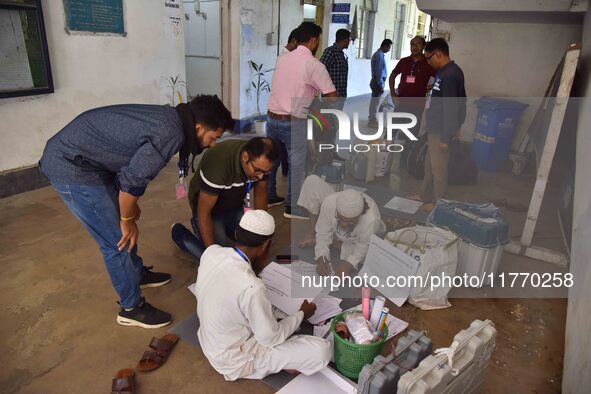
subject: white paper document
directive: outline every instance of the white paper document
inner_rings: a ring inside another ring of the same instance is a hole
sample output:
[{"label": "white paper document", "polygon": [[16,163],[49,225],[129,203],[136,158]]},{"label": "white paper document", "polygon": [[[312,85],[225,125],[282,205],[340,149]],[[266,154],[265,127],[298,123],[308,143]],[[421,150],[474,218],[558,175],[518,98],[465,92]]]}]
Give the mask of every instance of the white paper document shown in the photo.
[{"label": "white paper document", "polygon": [[280,309],[289,315],[293,315],[299,311],[300,307],[304,300],[311,302],[315,297],[319,295],[322,289],[311,288],[307,291],[311,296],[304,298],[292,298],[291,293],[292,287],[301,287],[301,276],[298,272],[292,271],[289,267],[272,262],[261,272],[260,277],[267,289],[267,295],[271,304]]},{"label": "white paper document", "polygon": [[343,190],[351,189],[354,190],[358,191],[362,193],[368,190],[366,189],[368,188],[363,188],[363,187],[346,184],[343,184]]},{"label": "white paper document", "polygon": [[356,385],[349,380],[343,377],[335,371],[328,367],[327,367],[312,375],[307,376],[303,374],[299,375],[277,392],[279,394],[324,394],[328,393],[333,394],[354,394],[356,391]]},{"label": "white paper document", "polygon": [[196,283],[197,282],[193,283],[188,286],[188,290],[196,297]]},{"label": "white paper document", "polygon": [[314,314],[307,321],[315,325],[333,317],[342,312],[342,308],[339,306],[342,300],[338,298],[331,296],[325,295],[321,295],[312,301],[316,306],[316,310]]},{"label": "white paper document", "polygon": [[[388,336],[386,340],[388,340],[404,331],[408,327],[409,323],[402,320],[396,317],[389,313],[387,320],[388,332]],[[347,310],[350,311],[356,310],[361,311],[361,305],[356,306]]]},{"label": "white paper document", "polygon": [[422,202],[400,197],[396,196],[389,201],[383,207],[393,210],[410,214],[415,214],[421,206]]},{"label": "white paper document", "polygon": [[[374,235],[373,234],[363,267],[359,273],[359,277],[365,274],[379,278],[380,282],[380,287],[376,289],[399,307],[403,305],[410,293],[410,277],[415,275],[420,263],[388,242]],[[407,285],[402,287],[395,285],[398,281],[398,285]],[[386,283],[389,281],[394,283]]]}]

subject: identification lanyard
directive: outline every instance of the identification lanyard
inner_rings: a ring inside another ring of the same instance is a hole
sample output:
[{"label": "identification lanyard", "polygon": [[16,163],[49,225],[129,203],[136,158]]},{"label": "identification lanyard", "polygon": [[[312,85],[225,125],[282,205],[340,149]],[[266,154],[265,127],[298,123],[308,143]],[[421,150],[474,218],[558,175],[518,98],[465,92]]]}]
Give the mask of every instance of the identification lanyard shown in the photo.
[{"label": "identification lanyard", "polygon": [[187,188],[185,183],[184,182],[185,173],[184,168],[184,162],[183,160],[179,160],[179,181],[177,184],[175,189],[177,201],[179,199],[185,198],[187,195]]},{"label": "identification lanyard", "polygon": [[251,192],[250,194],[252,187],[252,182],[250,179],[247,181],[246,190],[246,198],[245,205],[246,203],[245,210],[245,211],[251,209]]},{"label": "identification lanyard", "polygon": [[250,262],[247,256],[239,249],[235,247],[233,247],[233,249],[244,261],[250,265]]}]

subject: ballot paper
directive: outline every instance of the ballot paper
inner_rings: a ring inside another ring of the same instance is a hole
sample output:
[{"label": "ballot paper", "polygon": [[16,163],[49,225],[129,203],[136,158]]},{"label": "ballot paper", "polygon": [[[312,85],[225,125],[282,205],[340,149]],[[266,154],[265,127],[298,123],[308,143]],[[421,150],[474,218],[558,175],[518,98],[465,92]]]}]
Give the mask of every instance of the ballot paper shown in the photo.
[{"label": "ballot paper", "polygon": [[329,367],[327,367],[312,375],[308,375],[300,374],[276,393],[281,394],[299,394],[303,393],[310,394],[324,394],[328,393],[335,394],[352,394],[356,393],[356,384],[347,379]]},{"label": "ballot paper", "polygon": [[393,210],[410,214],[415,214],[418,210],[422,204],[422,202],[396,196],[389,201],[383,207]]},{"label": "ballot paper", "polygon": [[415,275],[420,263],[388,242],[372,234],[372,236],[363,267],[359,273],[359,276],[376,276],[383,283],[394,280],[397,286],[382,286],[378,289],[381,293],[399,307],[403,305],[410,293],[411,277]]},{"label": "ballot paper", "polygon": [[332,296],[325,295],[321,295],[315,298],[312,302],[316,305],[316,310],[314,314],[307,321],[314,325],[321,323],[326,320],[331,318],[342,312],[342,308],[339,306],[342,301],[343,300]]},{"label": "ballot paper", "polygon": [[343,184],[343,190],[351,189],[354,190],[358,191],[362,193],[366,191],[368,189],[363,187],[346,184]]}]

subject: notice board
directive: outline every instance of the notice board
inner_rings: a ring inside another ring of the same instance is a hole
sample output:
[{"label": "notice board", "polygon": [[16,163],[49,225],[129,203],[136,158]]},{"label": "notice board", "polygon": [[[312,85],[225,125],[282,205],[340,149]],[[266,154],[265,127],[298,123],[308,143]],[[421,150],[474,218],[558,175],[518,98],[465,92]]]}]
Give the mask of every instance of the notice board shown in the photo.
[{"label": "notice board", "polygon": [[123,0],[63,0],[66,19],[66,31],[72,32],[108,33],[125,35],[123,5]]}]

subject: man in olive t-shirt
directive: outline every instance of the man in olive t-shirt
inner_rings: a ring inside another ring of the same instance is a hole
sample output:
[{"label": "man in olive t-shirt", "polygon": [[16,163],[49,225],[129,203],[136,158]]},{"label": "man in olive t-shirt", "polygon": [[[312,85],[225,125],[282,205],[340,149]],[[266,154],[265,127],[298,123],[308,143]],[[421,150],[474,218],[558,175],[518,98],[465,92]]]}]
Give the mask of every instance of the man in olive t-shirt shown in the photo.
[{"label": "man in olive t-shirt", "polygon": [[[189,188],[189,201],[192,212],[191,222],[193,229],[193,233],[180,223],[175,223],[171,230],[173,240],[179,248],[199,259],[204,250],[212,244],[229,246],[234,239],[234,232],[245,209],[245,197],[249,208],[267,210],[267,176],[279,158],[279,148],[277,142],[269,138],[256,137],[249,140],[227,140],[219,143],[204,154],[196,173],[191,180]],[[252,203],[247,197],[251,189],[255,193]]]}]

